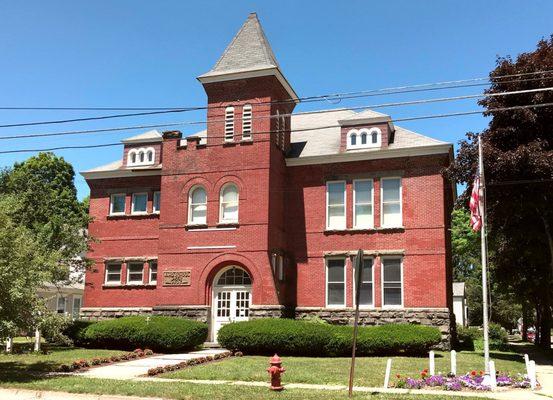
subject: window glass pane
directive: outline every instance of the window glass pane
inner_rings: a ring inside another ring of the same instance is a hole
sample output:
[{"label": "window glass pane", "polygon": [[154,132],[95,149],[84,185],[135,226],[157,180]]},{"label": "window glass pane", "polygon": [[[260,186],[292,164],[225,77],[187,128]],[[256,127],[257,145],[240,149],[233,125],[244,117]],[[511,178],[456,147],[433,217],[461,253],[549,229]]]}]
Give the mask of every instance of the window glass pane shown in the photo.
[{"label": "window glass pane", "polygon": [[384,305],[401,305],[401,288],[394,288],[384,286]]},{"label": "window glass pane", "polygon": [[80,315],[81,303],[81,298],[79,297],[74,297],[73,300],[73,304],[72,315],[74,319],[78,319]]},{"label": "window glass pane", "polygon": [[390,201],[400,201],[400,179],[384,179],[381,181],[383,192],[383,202]]},{"label": "window glass pane", "polygon": [[112,282],[110,283],[116,282],[120,282],[121,280],[121,265],[109,265],[105,268],[107,268],[106,279],[107,282]]},{"label": "window glass pane", "polygon": [[206,216],[207,206],[204,204],[200,204],[202,205],[198,205],[192,206],[192,222],[197,223],[206,223]]},{"label": "window glass pane", "polygon": [[327,260],[328,270],[328,282],[344,282],[344,270],[345,264],[344,260]]},{"label": "window glass pane", "polygon": [[225,204],[223,206],[223,220],[232,221],[237,221],[238,219],[238,205],[236,204],[231,205]]},{"label": "window glass pane", "polygon": [[372,274],[373,260],[369,258],[370,259],[364,259],[362,271],[362,276],[361,278],[363,282],[372,282]]},{"label": "window glass pane", "polygon": [[202,188],[199,188],[195,189],[192,195],[192,203],[195,204],[205,203],[207,200],[206,193],[204,189]]},{"label": "window glass pane", "polygon": [[400,226],[402,222],[401,219],[400,204],[383,204],[383,226]]},{"label": "window glass pane", "polygon": [[376,144],[378,141],[378,134],[377,132],[373,132],[371,135],[372,139],[373,140],[371,140],[373,144]]},{"label": "window glass pane", "polygon": [[231,202],[236,202],[238,199],[238,195],[237,190],[235,186],[231,185],[232,186],[227,186],[223,191],[222,201],[226,203]]},{"label": "window glass pane", "polygon": [[160,211],[160,192],[154,192],[153,199],[153,210],[156,212]]},{"label": "window glass pane", "polygon": [[355,181],[354,185],[355,195],[355,200],[357,204],[362,203],[371,203],[372,201],[371,195],[372,191],[372,181]]},{"label": "window glass pane", "polygon": [[362,226],[371,226],[372,224],[372,206],[370,205],[358,205],[355,209],[355,226],[359,227]]},{"label": "window glass pane", "polygon": [[137,194],[133,195],[133,212],[146,212],[147,210],[147,194]]},{"label": "window glass pane", "polygon": [[143,280],[143,264],[141,263],[129,263],[128,266],[128,281],[136,283],[137,282],[142,282]]},{"label": "window glass pane", "polygon": [[151,262],[150,263],[150,283],[153,283],[157,281],[157,262],[153,261]]},{"label": "window glass pane", "polygon": [[356,144],[357,138],[356,134],[352,134],[350,138],[351,138],[351,145],[355,146]]},{"label": "window glass pane", "polygon": [[328,205],[344,205],[345,187],[343,182],[339,182],[337,183],[328,183]]},{"label": "window glass pane", "polygon": [[365,133],[364,132],[361,136],[361,144],[366,144],[367,142],[367,134]]},{"label": "window glass pane", "polygon": [[125,195],[116,195],[112,196],[112,213],[124,213],[125,211]]},{"label": "window glass pane", "polygon": [[383,259],[384,267],[384,281],[387,282],[391,281],[394,282],[401,282],[401,259]]},{"label": "window glass pane", "polygon": [[64,313],[65,311],[65,298],[63,297],[58,297],[57,302],[57,312],[60,313]]},{"label": "window glass pane", "polygon": [[346,227],[345,226],[345,211],[343,206],[334,206],[329,208],[329,227],[338,228]]},{"label": "window glass pane", "polygon": [[359,304],[362,305],[371,305],[373,304],[372,297],[372,283],[362,283],[361,286],[360,291]]},{"label": "window glass pane", "polygon": [[328,305],[343,305],[345,298],[345,290],[344,283],[328,283]]}]

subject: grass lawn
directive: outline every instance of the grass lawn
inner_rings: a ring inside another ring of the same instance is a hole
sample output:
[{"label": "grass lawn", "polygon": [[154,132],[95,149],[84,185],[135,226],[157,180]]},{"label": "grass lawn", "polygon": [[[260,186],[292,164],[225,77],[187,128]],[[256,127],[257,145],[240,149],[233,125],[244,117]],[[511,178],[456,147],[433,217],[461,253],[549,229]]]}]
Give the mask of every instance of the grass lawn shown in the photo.
[{"label": "grass lawn", "polygon": [[[269,357],[250,356],[232,358],[216,362],[161,375],[166,378],[222,380],[263,381],[268,379],[267,369]],[[345,386],[349,381],[350,358],[325,358],[283,357],[283,365],[286,371],[283,377],[284,383],[340,384]],[[355,385],[362,386],[379,386],[383,384],[387,359],[386,357],[357,357],[355,372]],[[400,357],[393,357],[392,368],[392,382],[396,374],[407,375],[418,377],[421,370],[428,367],[428,358]],[[525,366],[522,355],[512,352],[505,352],[491,351],[491,358],[496,361],[496,367],[497,371],[524,372]],[[483,369],[483,354],[476,352],[465,351],[457,353],[457,374]],[[450,352],[436,352],[436,372],[448,373],[450,369]]]}]

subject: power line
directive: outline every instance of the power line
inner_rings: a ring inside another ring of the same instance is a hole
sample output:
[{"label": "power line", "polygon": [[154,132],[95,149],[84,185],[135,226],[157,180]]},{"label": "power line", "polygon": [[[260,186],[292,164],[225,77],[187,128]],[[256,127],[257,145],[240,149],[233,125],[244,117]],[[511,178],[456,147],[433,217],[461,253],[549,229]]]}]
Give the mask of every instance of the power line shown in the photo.
[{"label": "power line", "polygon": [[[334,112],[338,112],[346,110],[355,110],[383,108],[412,105],[416,105],[440,102],[463,100],[475,98],[494,97],[532,93],[548,91],[553,91],[553,86],[547,88],[529,89],[516,91],[485,94],[469,95],[450,97],[416,100],[403,102],[385,103],[346,108],[313,111],[294,114],[286,114],[259,116],[253,116],[251,120],[274,119],[284,117],[291,117],[295,115],[305,115]],[[0,140],[46,137],[84,134],[141,129],[162,128],[177,126],[184,126],[203,125],[208,123],[223,123],[227,121],[223,120],[211,120],[209,121],[204,120],[200,121],[178,122],[171,123],[122,127],[70,131],[26,134],[18,135],[0,136]]]},{"label": "power line", "polygon": [[516,185],[523,184],[540,183],[553,182],[553,178],[551,179],[535,179],[521,180],[501,181],[487,182],[486,185],[489,186],[497,186]]},{"label": "power line", "polygon": [[[530,76],[544,74],[552,74],[553,70],[546,70],[532,72],[504,75],[492,77],[481,77],[458,80],[436,82],[421,84],[392,87],[351,92],[342,92],[311,96],[301,97],[297,99],[301,102],[326,101],[335,99],[339,100],[359,97],[384,95],[432,90],[440,90],[454,88],[460,88],[478,86],[486,86],[495,83],[515,83],[547,79],[553,79],[553,77],[545,78],[534,78],[518,80],[493,82],[495,80],[508,78]],[[234,104],[226,104],[223,106],[203,106],[181,107],[26,107],[8,106],[0,107],[0,110],[37,110],[72,111],[149,111],[153,114],[168,112],[185,112],[228,107]],[[67,120],[67,122],[75,122],[84,120],[114,118],[137,115],[149,115],[151,113],[137,113],[135,114],[128,114],[108,116],[90,117],[90,119],[77,119]],[[257,105],[266,104],[278,104],[295,102],[297,100],[291,99],[281,100],[256,103]],[[471,85],[466,83],[473,82],[481,82],[484,81],[490,81],[490,82]],[[51,123],[58,123],[58,121],[52,121]],[[242,105],[242,103],[237,103],[236,105]],[[21,125],[11,125],[14,126],[23,126]]]},{"label": "power line", "polygon": [[[491,109],[460,112],[428,115],[393,119],[389,122],[396,122],[443,118],[450,117],[455,117],[494,112],[515,110],[548,107],[553,106],[553,103],[544,103],[539,104],[516,106],[495,108]],[[122,145],[122,143],[106,143],[108,144],[75,146],[62,146],[53,148],[31,149],[21,149],[0,151],[0,154],[49,151],[67,149],[91,148],[96,147],[105,147]],[[291,133],[319,130],[339,127],[342,125],[328,125],[316,127],[291,130]],[[254,132],[255,135],[280,133],[284,131],[266,131],[264,132]],[[220,146],[226,143],[219,143],[215,144],[207,144],[201,146],[205,147]],[[224,138],[224,136],[210,136],[209,139],[220,138]],[[270,138],[266,139],[256,140],[256,142],[262,142],[271,140]]]}]

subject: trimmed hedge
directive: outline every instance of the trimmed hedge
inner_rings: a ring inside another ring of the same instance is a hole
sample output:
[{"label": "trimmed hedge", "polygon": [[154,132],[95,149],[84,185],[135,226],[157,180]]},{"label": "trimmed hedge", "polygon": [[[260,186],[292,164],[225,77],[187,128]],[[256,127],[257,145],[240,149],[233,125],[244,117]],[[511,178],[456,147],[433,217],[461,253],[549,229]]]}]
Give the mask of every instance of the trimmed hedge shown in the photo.
[{"label": "trimmed hedge", "polygon": [[116,319],[102,320],[88,325],[82,324],[73,328],[73,340],[80,345],[85,347],[130,350],[137,348],[148,348],[158,352],[173,352],[190,350],[204,343],[207,337],[208,328],[205,323],[181,318],[162,316],[130,316]]},{"label": "trimmed hedge", "polygon": [[[218,341],[224,347],[230,350],[251,354],[269,355],[276,352],[285,355],[312,356],[346,356],[351,355],[353,330],[352,326],[339,326],[327,324],[317,324],[299,320],[285,319],[261,319],[229,324],[222,327],[218,334]],[[361,356],[380,355],[394,355],[398,354],[411,355],[424,354],[431,348],[441,342],[441,334],[437,328],[419,325],[399,324],[392,324],[379,326],[360,327],[358,333],[357,354]]]}]

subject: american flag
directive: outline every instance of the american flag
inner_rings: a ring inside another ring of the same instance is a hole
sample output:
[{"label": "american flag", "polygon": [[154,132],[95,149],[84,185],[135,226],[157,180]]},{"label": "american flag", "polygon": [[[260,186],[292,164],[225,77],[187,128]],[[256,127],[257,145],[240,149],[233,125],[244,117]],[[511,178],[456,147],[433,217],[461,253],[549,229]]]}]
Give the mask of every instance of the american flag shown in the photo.
[{"label": "american flag", "polygon": [[479,231],[482,226],[482,217],[480,209],[480,177],[478,173],[475,178],[469,204],[471,215],[470,224],[474,232],[475,231]]}]

